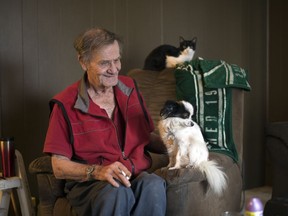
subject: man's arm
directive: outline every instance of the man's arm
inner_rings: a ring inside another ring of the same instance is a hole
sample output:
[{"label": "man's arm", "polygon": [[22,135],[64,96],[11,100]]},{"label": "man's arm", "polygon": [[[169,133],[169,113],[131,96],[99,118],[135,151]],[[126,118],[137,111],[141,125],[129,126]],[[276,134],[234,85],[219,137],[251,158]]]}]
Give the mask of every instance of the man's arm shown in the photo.
[{"label": "man's arm", "polygon": [[[69,179],[79,181],[87,181],[87,175],[86,170],[89,165],[75,162],[66,157],[61,155],[53,154],[52,157],[52,166],[55,177],[59,179]],[[91,175],[92,178],[98,180],[107,181],[115,187],[119,187],[119,185],[115,179],[117,179],[125,185],[125,186],[130,187],[130,183],[128,179],[123,175],[122,170],[127,176],[131,176],[131,174],[127,168],[123,164],[119,162],[114,163],[106,166],[95,165],[95,169]]]},{"label": "man's arm", "polygon": [[68,158],[64,156],[55,154],[53,154],[52,157],[52,166],[55,177],[59,179],[69,179],[79,181],[85,181],[86,179],[86,173],[85,171],[88,166],[89,165],[77,163],[72,161]]}]

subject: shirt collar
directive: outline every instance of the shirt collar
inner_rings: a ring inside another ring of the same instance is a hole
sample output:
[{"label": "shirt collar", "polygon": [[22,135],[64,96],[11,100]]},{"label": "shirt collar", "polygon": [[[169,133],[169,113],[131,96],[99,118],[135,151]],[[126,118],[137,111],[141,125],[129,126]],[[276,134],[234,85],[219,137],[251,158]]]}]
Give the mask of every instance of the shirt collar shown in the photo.
[{"label": "shirt collar", "polygon": [[[76,101],[74,105],[74,108],[78,109],[84,112],[85,113],[87,113],[89,108],[89,97],[87,89],[88,89],[88,82],[87,73],[84,73],[84,75],[80,81],[78,87],[78,93]],[[120,80],[118,78],[118,82],[117,85],[113,88],[117,87],[121,92],[127,96],[129,96],[132,90],[133,89],[129,87]]]}]

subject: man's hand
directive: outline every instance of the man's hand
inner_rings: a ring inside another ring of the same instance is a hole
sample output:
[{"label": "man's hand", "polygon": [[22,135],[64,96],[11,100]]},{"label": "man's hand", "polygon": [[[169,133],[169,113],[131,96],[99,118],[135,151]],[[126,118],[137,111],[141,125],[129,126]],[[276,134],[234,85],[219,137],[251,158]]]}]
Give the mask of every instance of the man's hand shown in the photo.
[{"label": "man's hand", "polygon": [[116,179],[121,182],[121,183],[127,187],[130,187],[131,185],[129,180],[131,176],[131,175],[130,171],[121,163],[119,162],[115,162],[111,164],[106,166],[104,166],[96,165],[95,170],[93,173],[94,178],[98,180],[107,181],[112,185],[115,187],[119,187],[119,183],[116,180]]},{"label": "man's hand", "polygon": [[[64,156],[54,154],[52,157],[52,166],[54,174],[57,179],[69,179],[79,181],[87,181],[87,176],[86,169],[88,165],[86,164],[77,163]],[[95,165],[95,169],[91,175],[94,179],[98,180],[107,181],[115,187],[119,187],[119,182],[120,182],[127,187],[131,186],[129,179],[130,179],[131,175],[130,171],[120,162],[115,162],[111,164],[106,166]]]}]

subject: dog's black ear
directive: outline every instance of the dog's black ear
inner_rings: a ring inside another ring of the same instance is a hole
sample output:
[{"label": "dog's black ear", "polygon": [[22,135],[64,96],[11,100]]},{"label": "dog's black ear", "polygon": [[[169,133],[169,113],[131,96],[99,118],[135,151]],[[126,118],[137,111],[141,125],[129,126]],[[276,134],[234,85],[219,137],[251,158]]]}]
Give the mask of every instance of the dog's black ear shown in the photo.
[{"label": "dog's black ear", "polygon": [[169,100],[165,102],[164,106],[160,111],[160,115],[162,118],[166,118],[173,112],[177,109],[178,103],[174,101]]},{"label": "dog's black ear", "polygon": [[164,107],[169,107],[170,109],[174,109],[178,107],[178,102],[170,100],[167,100],[165,103]]}]

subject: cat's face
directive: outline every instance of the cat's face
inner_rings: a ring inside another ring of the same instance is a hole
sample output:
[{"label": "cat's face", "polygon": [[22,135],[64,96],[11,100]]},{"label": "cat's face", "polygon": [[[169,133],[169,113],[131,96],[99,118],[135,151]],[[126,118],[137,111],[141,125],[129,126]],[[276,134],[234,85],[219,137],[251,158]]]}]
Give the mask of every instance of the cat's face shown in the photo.
[{"label": "cat's face", "polygon": [[190,48],[195,51],[196,49],[197,38],[195,37],[191,40],[186,40],[182,37],[180,36],[179,40],[180,42],[180,47],[179,47],[181,51],[186,50],[184,49]]}]

